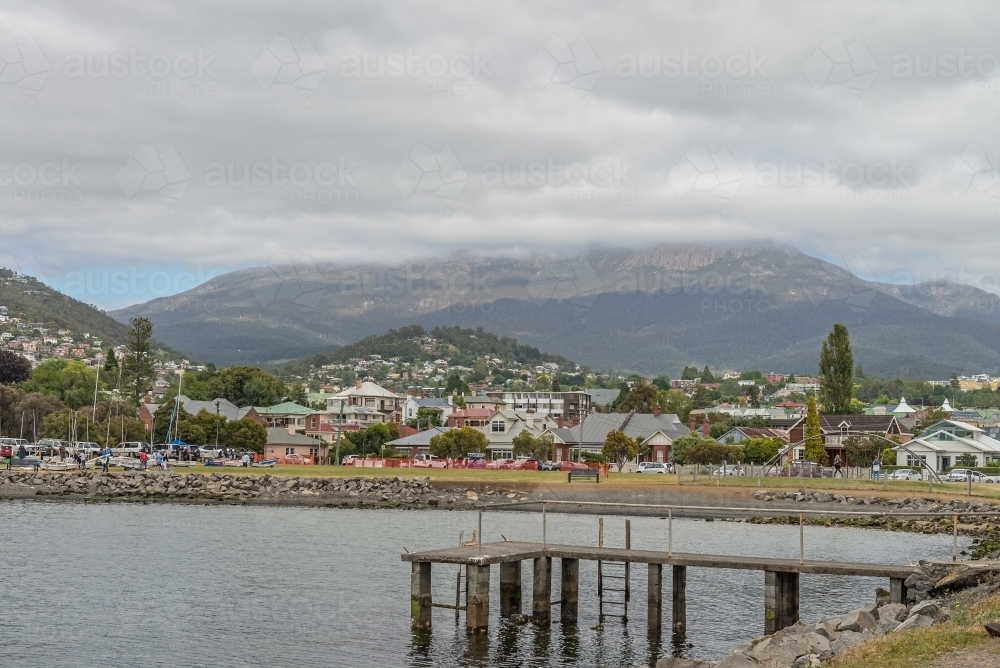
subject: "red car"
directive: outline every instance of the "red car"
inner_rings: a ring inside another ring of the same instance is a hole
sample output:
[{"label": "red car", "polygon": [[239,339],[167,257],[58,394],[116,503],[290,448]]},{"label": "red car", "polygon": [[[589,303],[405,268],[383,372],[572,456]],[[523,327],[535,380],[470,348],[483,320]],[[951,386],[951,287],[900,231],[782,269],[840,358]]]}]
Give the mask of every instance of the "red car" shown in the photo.
[{"label": "red car", "polygon": [[13,446],[4,444],[5,445],[0,445],[0,458],[13,458]]}]

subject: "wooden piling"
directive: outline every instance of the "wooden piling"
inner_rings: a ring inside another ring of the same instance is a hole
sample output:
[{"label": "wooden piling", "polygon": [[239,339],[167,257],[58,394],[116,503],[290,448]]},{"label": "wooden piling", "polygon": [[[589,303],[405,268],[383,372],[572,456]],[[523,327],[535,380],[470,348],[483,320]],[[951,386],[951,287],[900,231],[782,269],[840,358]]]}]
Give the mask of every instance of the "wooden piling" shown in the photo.
[{"label": "wooden piling", "polygon": [[659,637],[661,633],[662,621],[662,565],[650,563],[648,567],[647,612],[647,632],[649,636],[655,637]]},{"label": "wooden piling", "polygon": [[794,572],[765,571],[765,635],[770,635],[797,622],[799,614],[799,574]]},{"label": "wooden piling", "polygon": [[899,603],[906,604],[907,590],[904,578],[890,578],[890,603]]},{"label": "wooden piling", "polygon": [[522,609],[522,562],[518,561],[500,562],[500,617],[506,618],[516,614],[520,614]]},{"label": "wooden piling", "polygon": [[576,626],[578,618],[579,581],[579,559],[563,558],[561,562],[561,580],[560,617],[561,623],[565,626]]},{"label": "wooden piling", "polygon": [[432,595],[431,590],[431,562],[413,562],[411,573],[411,627],[415,629],[426,630],[431,628]]},{"label": "wooden piling", "polygon": [[533,563],[533,589],[532,616],[536,623],[545,624],[550,623],[551,605],[551,557],[536,557]]},{"label": "wooden piling", "polygon": [[674,634],[686,635],[686,576],[687,566],[674,565],[672,568],[672,599],[673,603],[672,612],[672,630]]},{"label": "wooden piling", "polygon": [[466,630],[470,633],[484,632],[488,627],[489,613],[490,566],[466,564]]}]

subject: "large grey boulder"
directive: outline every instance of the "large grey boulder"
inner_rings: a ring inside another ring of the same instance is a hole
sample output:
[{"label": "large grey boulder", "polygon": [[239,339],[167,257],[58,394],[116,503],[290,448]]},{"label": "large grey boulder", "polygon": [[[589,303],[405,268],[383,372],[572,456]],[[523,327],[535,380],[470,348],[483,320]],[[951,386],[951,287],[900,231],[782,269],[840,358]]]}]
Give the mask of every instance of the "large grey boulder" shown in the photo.
[{"label": "large grey boulder", "polygon": [[837,639],[830,644],[831,652],[834,656],[868,638],[868,635],[853,631],[844,631]]},{"label": "large grey boulder", "polygon": [[729,655],[716,664],[715,668],[759,668],[759,664],[744,653],[734,653]]},{"label": "large grey boulder", "polygon": [[789,666],[798,658],[807,655],[816,655],[826,659],[832,656],[829,639],[803,624],[797,624],[781,631],[755,645],[748,655],[764,665]]},{"label": "large grey boulder", "polygon": [[943,602],[939,599],[928,599],[913,606],[909,611],[907,616],[910,617],[921,615],[931,617],[934,621],[939,621],[950,616],[943,606]]},{"label": "large grey boulder", "polygon": [[662,657],[657,662],[654,668],[713,668],[713,663],[699,660],[694,660],[678,657]]},{"label": "large grey boulder", "polygon": [[862,609],[851,611],[842,618],[840,622],[837,626],[837,630],[842,632],[847,631],[860,632],[874,629],[877,625],[875,618],[868,612]]},{"label": "large grey boulder", "polygon": [[878,609],[878,613],[877,617],[880,625],[884,624],[890,621],[898,622],[904,619],[907,615],[907,609],[905,605],[898,603],[892,603],[885,605]]},{"label": "large grey boulder", "polygon": [[798,658],[792,665],[792,668],[821,668],[822,664],[821,660],[818,655],[810,654]]},{"label": "large grey boulder", "polygon": [[904,631],[912,629],[929,627],[934,623],[934,619],[931,617],[923,615],[916,615],[908,618],[894,629],[897,632]]},{"label": "large grey boulder", "polygon": [[815,624],[814,629],[818,634],[823,636],[832,642],[838,635],[836,628],[836,622],[828,620],[821,620]]}]

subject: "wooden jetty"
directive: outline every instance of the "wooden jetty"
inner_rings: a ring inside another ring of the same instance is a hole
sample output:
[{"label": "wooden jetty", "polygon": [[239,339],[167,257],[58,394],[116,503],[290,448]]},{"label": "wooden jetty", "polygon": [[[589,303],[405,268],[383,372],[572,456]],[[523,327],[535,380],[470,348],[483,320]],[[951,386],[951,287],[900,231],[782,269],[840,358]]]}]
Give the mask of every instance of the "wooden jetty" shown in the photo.
[{"label": "wooden jetty", "polygon": [[466,568],[466,629],[472,634],[487,630],[490,608],[490,569],[493,564],[500,564],[500,615],[506,617],[521,613],[521,561],[533,560],[531,617],[536,624],[550,623],[552,600],[552,559],[561,559],[562,573],[558,601],[560,622],[565,625],[576,625],[578,616],[580,560],[646,564],[648,569],[647,610],[647,632],[658,637],[662,624],[662,583],[664,566],[672,567],[672,630],[676,633],[686,633],[686,588],[687,568],[757,570],[765,572],[764,609],[765,634],[771,634],[799,621],[799,575],[803,573],[888,578],[891,602],[904,602],[906,596],[905,579],[918,570],[917,566],[825,561],[705,554],[505,541],[402,554],[401,559],[412,563],[411,590],[411,624],[417,629],[430,629],[432,607],[457,608],[453,605],[434,604],[431,589],[431,564],[457,564]]}]

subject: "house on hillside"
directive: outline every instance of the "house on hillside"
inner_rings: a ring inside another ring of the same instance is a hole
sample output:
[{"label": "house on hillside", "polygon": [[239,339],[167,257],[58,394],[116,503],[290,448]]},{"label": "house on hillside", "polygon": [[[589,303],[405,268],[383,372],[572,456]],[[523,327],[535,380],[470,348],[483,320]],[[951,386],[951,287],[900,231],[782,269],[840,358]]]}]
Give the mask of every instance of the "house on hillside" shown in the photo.
[{"label": "house on hillside", "polygon": [[390,391],[373,382],[367,381],[357,378],[356,385],[327,398],[327,410],[331,412],[339,412],[340,405],[360,406],[374,409],[385,414],[388,421],[401,422],[403,417],[402,408],[405,398]]},{"label": "house on hillside", "polygon": [[314,410],[293,402],[284,402],[270,407],[255,407],[256,411],[265,421],[267,427],[293,427],[304,430],[306,417],[313,413]]},{"label": "house on hillside", "polygon": [[[832,415],[820,414],[819,418],[824,447],[827,455],[827,460],[823,465],[832,466],[835,458],[839,455],[843,464],[847,466],[851,465],[864,466],[870,462],[850,462],[843,442],[852,435],[870,434],[893,440],[905,442],[912,438],[912,434],[906,430],[894,415],[866,415],[860,414]],[[800,417],[789,429],[789,443],[801,443],[805,437],[805,417]],[[797,460],[804,458],[804,444],[794,448],[793,458]],[[890,443],[886,442],[885,447],[891,447]]]},{"label": "house on hillside", "polygon": [[496,411],[489,408],[462,408],[454,411],[447,416],[445,424],[449,427],[485,427],[489,422],[491,417]]},{"label": "house on hillside", "polygon": [[265,447],[265,459],[273,459],[293,455],[314,459],[319,457],[321,444],[319,440],[310,437],[296,432],[292,425],[286,428],[278,427],[268,427],[268,435]]},{"label": "house on hillside", "polygon": [[[267,422],[258,414],[255,408],[251,407],[240,408],[231,402],[223,398],[219,398],[208,401],[193,400],[185,395],[179,395],[179,404],[184,411],[191,415],[196,415],[202,410],[225,417],[229,421],[246,418],[254,421],[263,426],[267,426]],[[145,424],[147,429],[151,429],[155,413],[165,406],[167,411],[173,411],[176,401],[169,401],[163,404],[147,403],[140,404],[138,411],[138,417]]]},{"label": "house on hillside", "polygon": [[717,439],[722,443],[740,444],[755,438],[776,438],[785,444],[789,444],[789,435],[788,431],[776,428],[750,427],[735,427],[730,430]]},{"label": "house on hillside", "polygon": [[385,445],[392,448],[396,452],[408,457],[412,457],[418,454],[427,454],[429,451],[429,446],[431,438],[449,431],[449,427],[432,427],[432,428],[402,437],[386,443]]},{"label": "house on hillside", "polygon": [[944,472],[956,464],[963,455],[972,455],[976,460],[976,466],[994,466],[1000,464],[1000,441],[990,436],[982,429],[974,425],[956,420],[948,419],[932,425],[923,431],[920,436],[894,448],[897,454],[897,465],[916,467],[922,462],[932,467],[935,471]]},{"label": "house on hillside", "polygon": [[417,419],[419,409],[432,410],[437,411],[440,416],[440,421],[443,425],[447,416],[456,408],[452,402],[452,397],[441,398],[407,395],[402,404],[402,410],[403,422]]},{"label": "house on hillside", "polygon": [[621,431],[649,448],[648,461],[669,462],[673,442],[679,437],[690,433],[689,427],[683,425],[675,414],[605,413],[596,413],[588,416],[583,423],[569,428],[548,430],[553,436],[553,460],[558,461],[569,460],[571,451],[581,448],[585,452],[599,453],[608,434],[612,431]]},{"label": "house on hillside", "polygon": [[512,410],[502,410],[494,413],[490,416],[488,424],[475,428],[484,433],[489,441],[488,453],[492,459],[504,459],[513,458],[513,438],[523,431],[527,431],[535,437],[541,436],[546,430],[559,426],[551,416],[520,412]]}]

